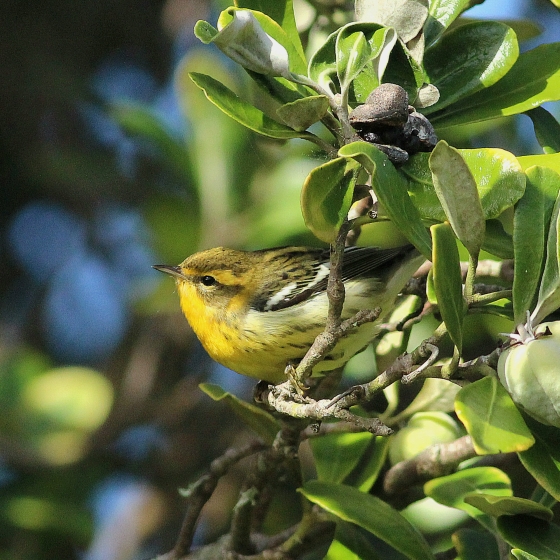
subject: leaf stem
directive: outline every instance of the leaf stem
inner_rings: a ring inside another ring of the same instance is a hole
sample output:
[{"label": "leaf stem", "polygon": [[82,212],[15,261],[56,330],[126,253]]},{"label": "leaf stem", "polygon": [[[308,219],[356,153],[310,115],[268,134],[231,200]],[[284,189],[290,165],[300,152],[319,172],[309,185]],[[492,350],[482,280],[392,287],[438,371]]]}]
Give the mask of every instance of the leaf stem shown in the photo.
[{"label": "leaf stem", "polygon": [[465,282],[464,296],[468,304],[472,301],[474,290],[474,283],[478,262],[478,254],[474,255],[469,255],[468,267]]},{"label": "leaf stem", "polygon": [[505,298],[510,299],[512,296],[512,290],[502,290],[484,294],[476,293],[471,296],[470,303],[474,306],[482,306]]}]

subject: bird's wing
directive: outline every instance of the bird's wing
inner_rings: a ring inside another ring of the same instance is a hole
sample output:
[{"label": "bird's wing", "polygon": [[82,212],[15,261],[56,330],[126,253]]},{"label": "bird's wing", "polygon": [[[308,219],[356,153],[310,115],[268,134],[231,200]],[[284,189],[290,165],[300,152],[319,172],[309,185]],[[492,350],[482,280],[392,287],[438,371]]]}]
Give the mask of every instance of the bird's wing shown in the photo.
[{"label": "bird's wing", "polygon": [[[291,273],[289,278],[282,281],[272,281],[265,292],[268,297],[262,297],[259,302],[254,302],[253,307],[260,311],[275,311],[296,305],[327,289],[328,278],[330,270],[329,250],[317,250],[311,260],[309,253],[306,258],[299,259],[298,265]],[[381,267],[414,250],[411,245],[387,249],[383,249],[372,247],[350,247],[345,250],[342,271],[342,278],[343,282],[359,277],[374,277]]]}]

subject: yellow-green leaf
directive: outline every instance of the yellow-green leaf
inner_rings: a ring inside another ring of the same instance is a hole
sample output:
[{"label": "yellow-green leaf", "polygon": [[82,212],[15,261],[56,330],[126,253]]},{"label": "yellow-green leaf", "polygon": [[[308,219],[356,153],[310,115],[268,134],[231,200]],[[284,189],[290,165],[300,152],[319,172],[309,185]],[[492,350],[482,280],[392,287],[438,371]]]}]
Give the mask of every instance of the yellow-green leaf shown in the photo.
[{"label": "yellow-green leaf", "polygon": [[535,440],[508,393],[496,377],[486,377],[462,388],[456,397],[455,406],[456,413],[472,438],[475,450],[480,455],[522,451],[532,446]]},{"label": "yellow-green leaf", "polygon": [[433,247],[432,267],[433,281],[438,307],[451,339],[461,354],[462,348],[462,328],[465,311],[465,303],[462,292],[462,279],[459,255],[455,238],[448,223],[441,223],[431,227]]},{"label": "yellow-green leaf", "polygon": [[483,244],[485,232],[485,221],[482,206],[474,177],[460,152],[442,140],[436,145],[429,158],[429,162],[435,191],[455,234],[467,249],[472,257],[476,259]]},{"label": "yellow-green leaf", "polygon": [[334,241],[341,225],[348,214],[352,201],[354,182],[352,172],[347,172],[347,161],[343,158],[336,158],[316,168],[309,174],[304,183],[301,195],[301,204],[304,220],[308,228],[322,241],[329,243]]}]

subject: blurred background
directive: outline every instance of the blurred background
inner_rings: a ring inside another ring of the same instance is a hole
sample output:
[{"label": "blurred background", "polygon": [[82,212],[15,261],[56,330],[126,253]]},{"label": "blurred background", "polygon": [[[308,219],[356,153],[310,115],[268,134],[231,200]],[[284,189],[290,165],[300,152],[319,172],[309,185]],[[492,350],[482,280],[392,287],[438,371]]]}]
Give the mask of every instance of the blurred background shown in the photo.
[{"label": "blurred background", "polygon": [[[172,548],[184,511],[178,488],[186,486],[229,446],[243,443],[252,438],[221,403],[214,403],[196,387],[202,381],[214,382],[249,400],[254,383],[210,362],[180,314],[173,282],[150,268],[155,263],[177,264],[194,251],[218,245],[251,248],[297,243],[318,245],[305,230],[298,202],[304,176],[324,157],[302,141],[283,144],[254,136],[216,110],[186,76],[192,70],[210,74],[248,97],[259,97],[244,75],[213,48],[200,44],[191,31],[198,18],[213,22],[229,2],[204,0],[98,0],[94,2],[5,0],[0,9],[0,259],[0,560],[30,559],[140,560]],[[541,26],[542,35],[529,25],[522,49],[560,39],[560,16],[548,1],[487,2],[471,11],[473,17],[530,19]],[[458,147],[499,146],[519,154],[539,152],[529,119],[522,116],[484,125],[449,138]],[[197,542],[212,540],[225,529],[241,472],[232,472],[206,509]],[[298,0],[298,17],[310,45],[331,30],[327,16],[310,28],[315,13],[311,3]]]}]

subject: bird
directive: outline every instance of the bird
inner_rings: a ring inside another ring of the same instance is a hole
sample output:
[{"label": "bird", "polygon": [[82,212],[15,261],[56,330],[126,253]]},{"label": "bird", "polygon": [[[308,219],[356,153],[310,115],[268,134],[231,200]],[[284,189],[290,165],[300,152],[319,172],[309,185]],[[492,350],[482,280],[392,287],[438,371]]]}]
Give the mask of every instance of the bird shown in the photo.
[{"label": "bird", "polygon": [[[286,366],[296,365],[304,357],[315,338],[324,330],[329,304],[326,291],[330,268],[330,249],[291,246],[251,251],[244,251],[219,247],[195,253],[178,265],[153,265],[155,269],[170,275],[175,279],[182,310],[192,329],[212,359],[237,373],[274,384],[286,381]],[[323,360],[313,368],[312,376],[323,376],[342,367],[348,360],[367,346],[379,332],[379,324],[392,310],[398,295],[424,259],[412,244],[388,249],[373,247],[347,247],[344,251],[341,277],[345,288],[345,298],[341,319],[347,319],[359,311],[381,307],[382,313],[376,321],[361,325],[342,338]]]}]

